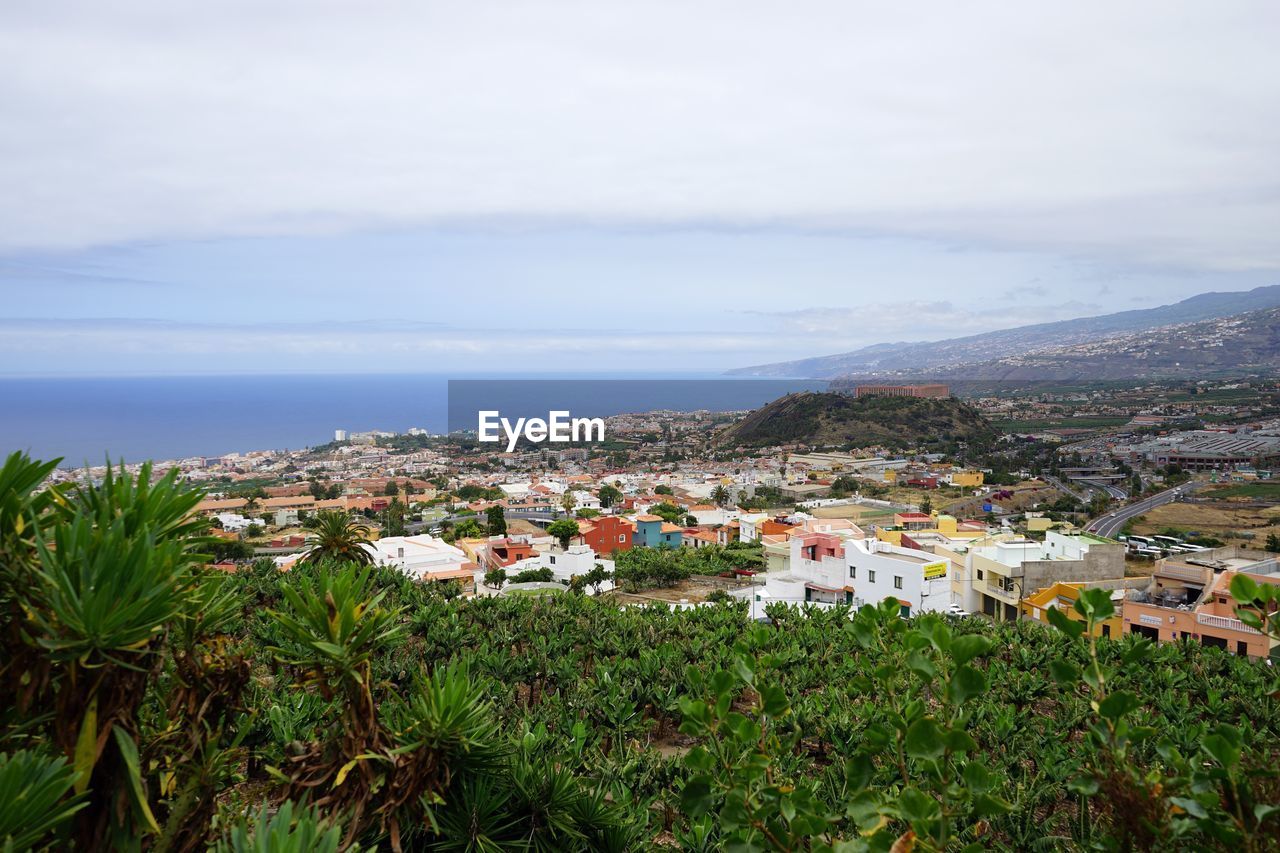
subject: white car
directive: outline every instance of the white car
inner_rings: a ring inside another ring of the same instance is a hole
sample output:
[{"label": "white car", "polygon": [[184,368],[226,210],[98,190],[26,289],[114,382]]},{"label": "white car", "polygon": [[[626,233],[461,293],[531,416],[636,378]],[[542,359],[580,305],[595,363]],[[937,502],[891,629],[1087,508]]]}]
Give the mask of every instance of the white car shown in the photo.
[{"label": "white car", "polygon": [[946,613],[951,616],[959,618],[967,617],[973,615],[966,611],[958,605],[954,604],[948,606]]}]

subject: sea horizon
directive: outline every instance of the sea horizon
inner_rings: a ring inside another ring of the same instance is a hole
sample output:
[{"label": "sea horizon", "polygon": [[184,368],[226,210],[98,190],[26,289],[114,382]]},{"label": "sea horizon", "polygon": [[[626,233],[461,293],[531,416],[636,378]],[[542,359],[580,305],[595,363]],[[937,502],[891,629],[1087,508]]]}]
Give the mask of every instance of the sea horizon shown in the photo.
[{"label": "sea horizon", "polygon": [[616,395],[596,395],[591,414],[602,416],[663,408],[688,412],[707,407],[704,392],[679,384],[683,380],[720,380],[742,385],[743,393],[731,396],[735,407],[752,408],[791,391],[826,387],[825,380],[728,377],[719,372],[552,372],[505,374],[491,372],[449,373],[364,373],[208,374],[121,376],[0,377],[0,400],[6,401],[0,419],[0,449],[5,455],[22,450],[39,459],[61,458],[61,467],[97,466],[109,459],[131,463],[268,450],[295,450],[331,442],[335,430],[404,432],[414,427],[441,434],[448,428],[448,381],[463,379],[540,380],[654,380],[671,383],[668,394],[646,394],[647,406],[628,409],[628,388],[620,383]]}]

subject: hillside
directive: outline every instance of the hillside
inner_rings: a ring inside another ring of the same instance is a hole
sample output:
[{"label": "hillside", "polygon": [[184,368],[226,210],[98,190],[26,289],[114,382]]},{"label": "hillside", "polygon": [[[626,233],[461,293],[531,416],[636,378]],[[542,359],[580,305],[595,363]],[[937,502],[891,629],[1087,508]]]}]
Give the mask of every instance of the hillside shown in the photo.
[{"label": "hillside", "polygon": [[[1280,372],[1280,309],[1266,309],[1220,319],[1168,325],[1138,332],[1117,335],[1089,343],[1045,345],[1003,358],[933,370],[927,372],[903,371],[887,374],[898,379],[917,379],[925,376],[942,381],[959,382],[965,380],[998,381],[1052,380],[1056,381],[1199,378]],[[864,378],[855,375],[833,381],[832,388],[851,385]]]},{"label": "hillside", "polygon": [[837,393],[803,392],[785,396],[754,411],[745,418],[722,431],[715,439],[720,446],[767,446],[795,443],[823,446],[851,445],[858,446],[880,445],[906,447],[939,441],[966,440],[990,434],[990,425],[977,410],[956,399],[923,399],[888,397],[856,397]]},{"label": "hillside", "polygon": [[737,369],[729,372],[736,375],[830,378],[849,375],[868,376],[888,376],[950,371],[963,366],[986,363],[1043,348],[1047,345],[1059,347],[1086,344],[1121,335],[1175,325],[1223,318],[1259,310],[1280,308],[1280,284],[1241,292],[1214,292],[1201,294],[1171,305],[1008,329],[941,341],[878,344],[835,355]]}]

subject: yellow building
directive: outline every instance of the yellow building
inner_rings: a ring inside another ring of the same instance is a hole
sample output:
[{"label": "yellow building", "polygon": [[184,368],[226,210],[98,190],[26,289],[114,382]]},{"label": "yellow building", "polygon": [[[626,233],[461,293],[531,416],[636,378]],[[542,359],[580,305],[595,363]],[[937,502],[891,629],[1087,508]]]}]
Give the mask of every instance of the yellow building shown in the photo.
[{"label": "yellow building", "polygon": [[950,474],[949,479],[951,485],[963,488],[974,488],[984,485],[984,474],[980,471],[955,471]]},{"label": "yellow building", "polygon": [[917,534],[933,534],[953,540],[973,540],[988,536],[988,531],[985,525],[971,525],[961,526],[955,517],[944,514],[933,514],[932,525],[911,530],[899,528],[876,528],[876,538],[900,547],[904,533],[911,537]]},{"label": "yellow building", "polygon": [[[1086,583],[1058,582],[1032,594],[1021,602],[1024,618],[1034,619],[1049,624],[1047,613],[1048,609],[1056,607],[1072,621],[1085,622],[1084,618],[1074,607],[1082,589],[1086,587]],[[1114,592],[1112,597],[1119,596],[1114,616],[1097,626],[1097,636],[1119,638],[1122,632],[1122,609],[1120,605],[1125,592],[1121,589]]]}]

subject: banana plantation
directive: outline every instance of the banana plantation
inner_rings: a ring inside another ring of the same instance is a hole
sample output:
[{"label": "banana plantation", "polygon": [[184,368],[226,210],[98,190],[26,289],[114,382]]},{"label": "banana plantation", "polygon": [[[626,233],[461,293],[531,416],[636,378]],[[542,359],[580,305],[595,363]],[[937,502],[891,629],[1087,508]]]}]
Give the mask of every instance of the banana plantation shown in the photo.
[{"label": "banana plantation", "polygon": [[[1192,644],[1156,646],[1140,638],[1100,639],[1089,628],[1112,615],[1108,595],[1081,595],[1079,621],[995,626],[975,619],[899,618],[897,606],[823,610],[771,607],[763,624],[732,600],[686,610],[618,606],[580,594],[453,599],[389,569],[320,558],[282,574],[267,560],[230,575],[208,569],[209,540],[192,511],[200,496],[167,475],[119,473],[81,488],[43,488],[52,465],[14,454],[0,470],[0,841],[3,850],[306,851],[366,850],[609,851],[1275,850],[1280,849],[1280,676],[1272,666]],[[1279,632],[1273,592],[1240,583],[1231,590],[1259,630]]]}]

